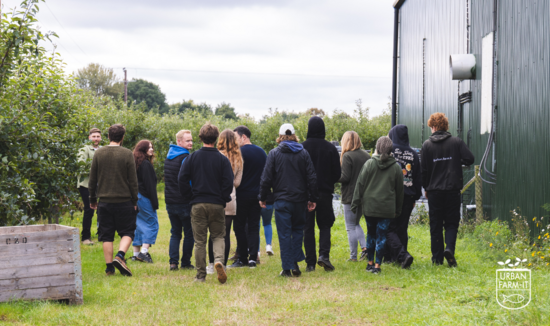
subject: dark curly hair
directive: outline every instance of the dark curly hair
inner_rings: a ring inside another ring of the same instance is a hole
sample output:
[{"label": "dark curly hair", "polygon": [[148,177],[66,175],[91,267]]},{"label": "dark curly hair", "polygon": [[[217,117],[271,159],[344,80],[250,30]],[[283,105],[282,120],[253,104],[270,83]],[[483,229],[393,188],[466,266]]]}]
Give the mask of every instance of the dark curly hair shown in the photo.
[{"label": "dark curly hair", "polygon": [[445,114],[439,112],[435,112],[437,113],[432,114],[429,119],[428,122],[428,126],[434,128],[438,131],[447,131],[449,128],[449,124],[448,119],[445,115]]},{"label": "dark curly hair", "polygon": [[144,160],[147,160],[153,164],[155,155],[153,154],[150,158],[147,154],[147,153],[151,144],[153,143],[148,140],[145,139],[138,142],[133,151],[134,158],[136,166],[136,171],[138,170],[141,164]]}]

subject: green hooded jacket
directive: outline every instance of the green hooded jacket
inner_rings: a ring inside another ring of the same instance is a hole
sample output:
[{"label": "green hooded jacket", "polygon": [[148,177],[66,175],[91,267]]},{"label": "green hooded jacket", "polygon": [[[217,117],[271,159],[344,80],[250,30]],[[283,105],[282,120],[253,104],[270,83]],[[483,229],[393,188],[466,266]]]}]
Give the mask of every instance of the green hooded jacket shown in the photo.
[{"label": "green hooded jacket", "polygon": [[388,218],[394,218],[401,213],[404,192],[403,183],[403,173],[401,168],[394,158],[390,156],[390,158],[384,162],[381,161],[380,155],[375,155],[365,163],[360,172],[354,192],[351,206],[351,210],[356,214],[359,207],[362,207],[362,212],[365,217]]}]

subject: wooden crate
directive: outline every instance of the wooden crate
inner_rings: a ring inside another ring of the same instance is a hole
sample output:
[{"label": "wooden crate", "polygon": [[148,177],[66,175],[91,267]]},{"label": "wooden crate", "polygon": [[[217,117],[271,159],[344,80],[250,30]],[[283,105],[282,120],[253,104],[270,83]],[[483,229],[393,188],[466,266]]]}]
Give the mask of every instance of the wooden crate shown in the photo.
[{"label": "wooden crate", "polygon": [[10,227],[0,227],[0,302],[19,299],[28,300],[61,300],[68,299],[70,304],[83,304],[82,274],[79,229],[55,224]]}]

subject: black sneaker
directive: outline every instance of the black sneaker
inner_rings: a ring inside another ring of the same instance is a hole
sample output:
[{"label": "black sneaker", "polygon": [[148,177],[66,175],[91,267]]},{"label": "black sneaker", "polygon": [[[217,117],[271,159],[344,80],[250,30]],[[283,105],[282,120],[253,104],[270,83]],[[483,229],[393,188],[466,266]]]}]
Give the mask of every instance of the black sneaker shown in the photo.
[{"label": "black sneaker", "polygon": [[246,266],[239,260],[237,260],[231,265],[230,265],[226,267],[230,269],[233,268],[241,268]]},{"label": "black sneaker", "polygon": [[170,264],[170,271],[175,271],[179,270],[178,265],[179,264]]},{"label": "black sneaker", "polygon": [[283,277],[292,277],[292,274],[290,270],[282,270],[279,275]]},{"label": "black sneaker", "polygon": [[448,263],[450,267],[457,267],[457,263],[455,258],[452,252],[448,249],[447,248],[444,252],[444,256]]},{"label": "black sneaker", "polygon": [[409,254],[408,253],[401,265],[401,268],[404,269],[408,269],[411,265],[413,262],[414,258]]},{"label": "black sneaker", "polygon": [[374,274],[378,274],[381,273],[381,268],[376,268],[375,266],[372,270],[373,275]]},{"label": "black sneaker", "polygon": [[374,268],[375,265],[374,264],[370,265],[372,264],[367,264],[366,271],[368,272],[372,272]]},{"label": "black sneaker", "polygon": [[326,272],[334,271],[335,269],[335,268],[328,259],[326,259],[322,256],[320,256],[317,263],[318,263],[318,265],[324,268]]},{"label": "black sneaker", "polygon": [[367,250],[363,250],[361,253],[359,260],[360,261],[362,261],[366,259],[367,257]]},{"label": "black sneaker", "polygon": [[295,266],[294,268],[291,272],[294,277],[298,277],[301,276],[301,272],[299,267],[297,262],[296,264],[295,262]]},{"label": "black sneaker", "polygon": [[256,268],[257,265],[256,262],[251,260],[250,262],[249,260],[248,267],[251,268]]},{"label": "black sneaker", "polygon": [[181,266],[182,269],[194,270],[195,268],[195,266],[191,265],[187,265],[185,266]]},{"label": "black sneaker", "polygon": [[142,262],[153,263],[153,261],[149,253],[145,254],[144,255],[141,251],[135,259]]},{"label": "black sneaker", "polygon": [[127,267],[125,259],[119,256],[115,256],[114,260],[113,261],[113,266],[117,268],[122,275],[127,276],[132,276],[132,273],[128,267]]},{"label": "black sneaker", "polygon": [[306,268],[306,272],[314,272],[315,270],[315,265],[308,265]]},{"label": "black sneaker", "polygon": [[136,261],[136,256],[132,256],[130,260],[132,261]]}]

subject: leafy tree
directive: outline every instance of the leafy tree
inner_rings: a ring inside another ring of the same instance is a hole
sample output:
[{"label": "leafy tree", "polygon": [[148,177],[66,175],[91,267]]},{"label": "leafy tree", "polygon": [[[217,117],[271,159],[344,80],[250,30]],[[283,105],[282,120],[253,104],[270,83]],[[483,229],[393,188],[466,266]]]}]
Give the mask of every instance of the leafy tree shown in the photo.
[{"label": "leafy tree", "polygon": [[76,177],[82,170],[83,164],[77,162],[77,151],[82,145],[87,133],[82,127],[89,124],[86,120],[93,115],[90,108],[95,107],[94,98],[89,93],[79,90],[74,80],[66,77],[62,63],[56,54],[48,54],[43,47],[37,46],[37,41],[44,38],[37,28],[35,17],[39,7],[33,5],[38,1],[24,1],[21,6],[25,10],[3,15],[0,30],[2,40],[15,40],[13,47],[6,43],[0,42],[4,54],[1,71],[0,100],[0,189],[0,225],[10,225],[27,223],[36,218],[49,218],[66,210],[77,197],[75,183]]},{"label": "leafy tree", "polygon": [[[39,58],[45,50],[37,44],[41,41],[51,41],[51,37],[58,37],[54,32],[49,32],[44,34],[33,25],[38,21],[35,17],[39,9],[36,5],[39,1],[37,0],[25,0],[20,4],[21,9],[16,9],[11,13],[3,13],[0,17],[0,86],[4,86],[5,82],[16,70],[29,68],[28,67],[19,65],[25,60],[31,60]],[[28,73],[24,70],[20,73]]]},{"label": "leafy tree", "polygon": [[306,115],[315,116],[321,117],[321,118],[325,116],[327,114],[324,111],[324,110],[316,108],[311,108],[305,111]]},{"label": "leafy tree", "polygon": [[130,82],[129,82],[127,87],[128,93],[128,98],[129,102],[134,102],[137,104],[144,102],[147,106],[148,110],[158,111],[158,113],[166,113],[169,111],[169,107],[166,102],[166,98],[165,94],[161,91],[159,86],[151,82],[141,79],[134,79]]},{"label": "leafy tree", "polygon": [[196,112],[204,116],[208,116],[213,114],[212,107],[208,104],[203,102],[203,103],[196,104],[192,99],[188,100],[189,101],[183,100],[180,104],[180,102],[169,105],[170,109],[173,112],[183,113],[187,113],[191,111]]},{"label": "leafy tree", "polygon": [[218,104],[215,110],[215,115],[223,117],[224,119],[237,120],[238,118],[236,114],[235,109],[228,103],[223,102],[219,104]]},{"label": "leafy tree", "polygon": [[121,96],[124,90],[124,86],[118,79],[112,68],[107,68],[97,63],[90,63],[89,65],[77,71],[76,76],[76,80],[80,88],[91,91],[95,96],[104,95],[115,97]]}]

